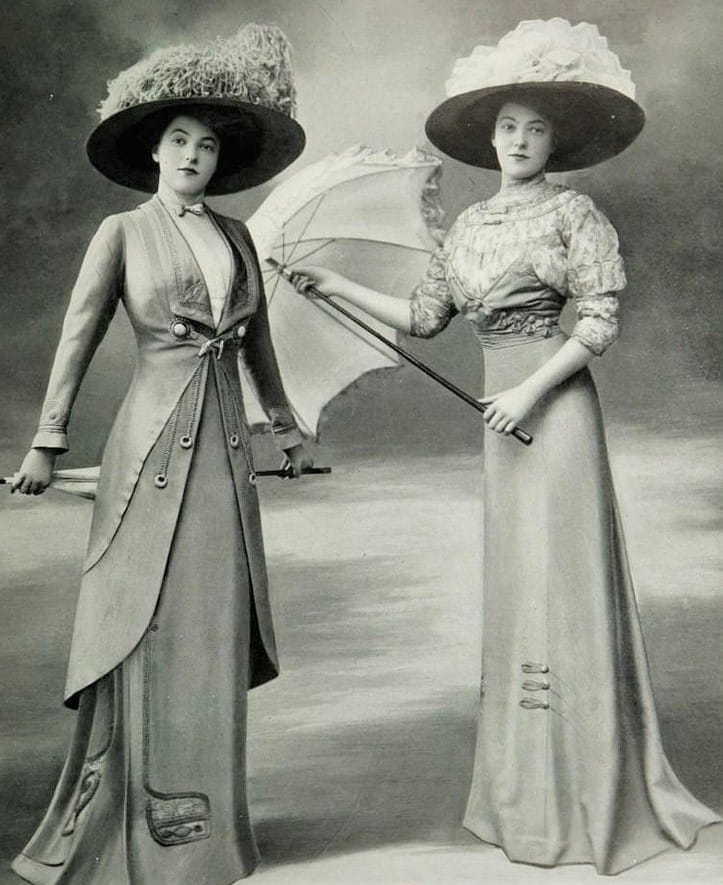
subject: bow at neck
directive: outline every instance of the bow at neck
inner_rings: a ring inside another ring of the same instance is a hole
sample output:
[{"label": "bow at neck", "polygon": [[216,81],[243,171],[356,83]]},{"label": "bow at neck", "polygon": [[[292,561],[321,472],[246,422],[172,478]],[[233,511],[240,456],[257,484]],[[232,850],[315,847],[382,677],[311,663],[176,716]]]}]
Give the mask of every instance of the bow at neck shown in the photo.
[{"label": "bow at neck", "polygon": [[160,181],[156,197],[170,213],[178,217],[182,217],[189,213],[199,217],[205,215],[208,209],[202,199],[190,204],[185,204],[182,199],[182,196],[178,195]]},{"label": "bow at neck", "polygon": [[187,213],[191,213],[197,216],[201,216],[205,214],[205,205],[202,201],[191,205],[181,205],[175,208],[176,213],[179,217],[183,217]]}]

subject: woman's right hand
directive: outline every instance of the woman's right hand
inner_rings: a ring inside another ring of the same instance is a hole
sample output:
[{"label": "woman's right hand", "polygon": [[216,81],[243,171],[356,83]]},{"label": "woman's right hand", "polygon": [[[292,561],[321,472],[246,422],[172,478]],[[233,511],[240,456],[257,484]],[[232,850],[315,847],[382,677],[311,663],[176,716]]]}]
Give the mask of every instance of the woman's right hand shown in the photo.
[{"label": "woman's right hand", "polygon": [[11,494],[18,490],[21,494],[31,494],[35,495],[42,494],[51,482],[56,455],[52,449],[32,448],[25,457],[18,471],[14,474],[11,485]]},{"label": "woman's right hand", "polygon": [[346,286],[350,281],[341,274],[327,268],[313,265],[296,265],[293,269],[293,275],[291,281],[297,291],[313,300],[315,294],[309,291],[309,287],[314,286],[323,294],[329,296],[337,295],[343,297]]}]

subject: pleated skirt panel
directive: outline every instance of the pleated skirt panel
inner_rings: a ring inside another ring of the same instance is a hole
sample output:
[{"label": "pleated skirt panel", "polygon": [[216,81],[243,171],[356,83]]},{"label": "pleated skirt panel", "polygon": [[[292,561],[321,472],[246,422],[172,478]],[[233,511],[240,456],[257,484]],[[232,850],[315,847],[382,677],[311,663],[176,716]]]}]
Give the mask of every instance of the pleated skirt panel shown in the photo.
[{"label": "pleated skirt panel", "polygon": [[[191,468],[156,611],[140,643],[116,669],[83,692],[72,746],[50,807],[33,839],[13,863],[13,869],[29,882],[42,885],[228,885],[253,871],[257,854],[247,806],[245,757],[247,692],[249,665],[251,591],[245,542],[224,441],[224,433],[215,382],[210,374]],[[153,466],[157,461],[152,452],[115,541],[98,567],[112,569],[131,555],[143,569],[143,550],[127,550],[122,533],[138,538],[138,521],[153,519]]]},{"label": "pleated skirt panel", "polygon": [[[601,874],[615,874],[673,846],[690,847],[699,829],[720,819],[685,790],[671,769],[662,748],[638,612],[610,471],[597,395],[589,372],[583,369],[546,396],[524,422],[535,441],[530,447],[487,431],[485,438],[485,513],[483,611],[483,676],[474,770],[464,825],[481,839],[502,847],[511,860],[547,866],[565,863],[593,863]],[[519,383],[560,349],[564,335],[515,346],[485,349],[486,391],[500,391]]]}]

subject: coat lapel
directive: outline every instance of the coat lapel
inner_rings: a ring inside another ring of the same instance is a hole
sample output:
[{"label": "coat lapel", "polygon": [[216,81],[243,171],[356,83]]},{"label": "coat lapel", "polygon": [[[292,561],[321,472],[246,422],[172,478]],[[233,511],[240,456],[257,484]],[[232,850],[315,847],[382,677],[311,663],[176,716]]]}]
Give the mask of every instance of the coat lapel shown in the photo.
[{"label": "coat lapel", "polygon": [[262,289],[262,281],[257,259],[252,246],[243,233],[243,226],[239,223],[208,210],[209,215],[231,245],[234,257],[235,267],[234,277],[216,333],[221,334],[255,311]]},{"label": "coat lapel", "polygon": [[214,330],[215,324],[205,281],[191,250],[157,197],[145,204],[149,211],[149,217],[155,229],[155,233],[163,248],[159,249],[157,254],[158,260],[165,264],[163,277],[168,280],[167,293],[171,314],[198,322]]}]

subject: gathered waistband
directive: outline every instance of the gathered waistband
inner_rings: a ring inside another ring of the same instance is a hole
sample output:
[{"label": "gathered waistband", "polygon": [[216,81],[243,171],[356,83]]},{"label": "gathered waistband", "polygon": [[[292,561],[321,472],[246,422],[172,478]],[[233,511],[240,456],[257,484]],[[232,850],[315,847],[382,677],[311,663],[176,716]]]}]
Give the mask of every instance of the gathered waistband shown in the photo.
[{"label": "gathered waistband", "polygon": [[559,324],[536,327],[530,326],[517,329],[511,327],[505,328],[476,328],[474,333],[484,348],[501,348],[522,345],[554,337],[564,333]]}]

